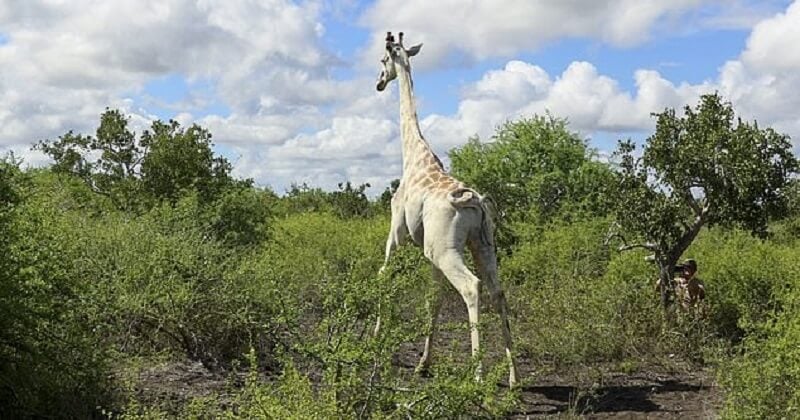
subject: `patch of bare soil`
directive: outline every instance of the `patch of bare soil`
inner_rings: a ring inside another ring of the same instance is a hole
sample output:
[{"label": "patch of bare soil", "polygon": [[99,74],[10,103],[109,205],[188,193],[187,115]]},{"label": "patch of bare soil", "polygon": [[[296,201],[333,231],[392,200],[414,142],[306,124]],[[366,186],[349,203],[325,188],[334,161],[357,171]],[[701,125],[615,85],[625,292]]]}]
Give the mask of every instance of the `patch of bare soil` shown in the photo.
[{"label": "patch of bare soil", "polygon": [[[615,372],[598,366],[584,366],[565,372],[555,372],[544,375],[537,375],[534,381],[521,388],[520,405],[510,418],[515,419],[573,417],[592,419],[704,419],[715,418],[720,404],[720,395],[710,372],[670,372],[662,367],[654,366],[640,369],[634,373]],[[210,372],[199,363],[183,362],[167,364],[142,372],[137,390],[142,401],[157,401],[162,408],[176,408],[196,397],[206,396],[213,393],[224,396],[230,388],[231,383],[221,375]],[[526,360],[519,360],[523,381],[530,370]],[[409,353],[403,359],[415,357],[416,353],[409,348]],[[399,363],[409,368],[412,364]]]},{"label": "patch of bare soil", "polygon": [[565,374],[556,373],[536,378],[535,382],[522,388],[520,408],[511,418],[536,418],[560,415],[573,415],[592,419],[609,418],[642,419],[663,419],[667,418],[696,419],[715,418],[720,402],[720,395],[710,373],[705,371],[693,372],[669,372],[658,366],[641,368],[635,374],[609,371],[599,373],[596,367],[590,366]]},{"label": "patch of bare soil", "polygon": [[139,375],[135,390],[138,401],[152,402],[167,410],[176,409],[195,398],[212,395],[223,395],[223,400],[232,383],[223,374],[212,372],[199,362],[186,360],[169,362],[145,369]]}]

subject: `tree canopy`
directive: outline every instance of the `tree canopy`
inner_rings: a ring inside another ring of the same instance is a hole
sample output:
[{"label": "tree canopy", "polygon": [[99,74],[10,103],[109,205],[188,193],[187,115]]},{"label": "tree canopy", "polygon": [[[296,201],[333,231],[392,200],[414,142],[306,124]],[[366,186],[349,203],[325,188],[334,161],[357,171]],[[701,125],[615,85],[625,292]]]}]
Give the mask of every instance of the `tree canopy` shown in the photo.
[{"label": "tree canopy", "polygon": [[[469,185],[490,196],[495,203],[500,216],[501,236],[508,235],[501,229],[509,223],[523,220],[544,223],[557,219],[568,220],[604,215],[609,207],[607,190],[613,180],[613,172],[607,164],[597,161],[595,153],[577,133],[570,131],[566,120],[547,115],[507,122],[499,127],[492,142],[483,143],[475,136],[463,146],[450,151],[453,175]],[[500,243],[507,242],[511,239],[501,237]]]},{"label": "tree canopy", "polygon": [[201,198],[207,201],[217,197],[228,187],[236,185],[251,185],[249,180],[235,181],[230,174],[233,166],[223,157],[215,157],[212,150],[211,134],[205,129],[195,124],[183,129],[177,121],[164,122],[157,120],[137,138],[136,134],[129,129],[129,119],[119,110],[107,109],[102,115],[94,136],[75,134],[71,130],[55,140],[41,140],[35,147],[54,159],[53,172],[75,175],[80,178],[97,193],[109,197],[119,209],[134,209],[145,201],[175,201],[186,191],[197,191]]},{"label": "tree canopy", "polygon": [[616,154],[620,161],[614,216],[621,230],[617,232],[624,242],[622,249],[643,248],[652,251],[660,269],[662,280],[662,303],[667,304],[668,285],[671,280],[671,269],[693,241],[703,226],[739,226],[757,235],[766,235],[768,218],[781,216],[787,207],[786,187],[790,177],[798,168],[788,136],[735,117],[732,106],[717,94],[703,95],[695,108],[686,105],[683,116],[671,108],[657,114],[656,132],[646,140],[641,156],[637,156],[635,145],[630,141],[621,141]]}]

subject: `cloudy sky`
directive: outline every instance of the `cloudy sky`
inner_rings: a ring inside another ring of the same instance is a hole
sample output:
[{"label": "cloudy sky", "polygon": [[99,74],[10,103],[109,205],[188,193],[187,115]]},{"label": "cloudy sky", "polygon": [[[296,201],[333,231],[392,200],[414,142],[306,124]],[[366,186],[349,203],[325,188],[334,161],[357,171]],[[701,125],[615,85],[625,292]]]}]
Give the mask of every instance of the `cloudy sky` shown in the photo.
[{"label": "cloudy sky", "polygon": [[387,30],[406,32],[406,43],[425,43],[412,65],[423,133],[441,155],[476,134],[488,141],[498,122],[547,111],[564,118],[599,151],[611,151],[620,137],[645,138],[655,124],[649,113],[694,102],[701,93],[720,91],[742,116],[791,135],[798,146],[800,139],[800,1],[700,0],[436,0],[378,1],[191,0],[0,0],[0,152],[13,150],[33,166],[47,163],[44,157],[28,150],[37,140],[54,138],[69,130],[92,134],[105,107],[124,109],[138,131],[155,119],[175,119],[183,123],[197,123],[212,130],[217,152],[231,159],[239,176],[249,177],[282,193],[292,181],[333,189],[339,181],[371,182],[373,195],[401,174],[397,95],[395,86],[382,93],[375,92],[382,38]]}]

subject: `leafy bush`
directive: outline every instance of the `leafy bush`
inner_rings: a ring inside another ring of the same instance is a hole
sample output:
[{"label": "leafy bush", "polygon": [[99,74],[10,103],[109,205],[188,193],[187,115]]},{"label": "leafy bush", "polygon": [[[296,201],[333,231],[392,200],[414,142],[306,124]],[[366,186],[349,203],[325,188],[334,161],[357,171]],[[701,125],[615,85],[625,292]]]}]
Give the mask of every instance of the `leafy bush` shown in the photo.
[{"label": "leafy bush", "polygon": [[[166,353],[203,361],[210,368],[227,366],[253,344],[263,355],[270,354],[275,343],[271,301],[254,301],[249,278],[237,275],[238,262],[250,252],[232,248],[215,239],[205,210],[192,195],[174,204],[163,204],[140,216],[129,216],[116,211],[100,197],[88,192],[93,199],[81,202],[88,187],[67,178],[39,172],[24,191],[19,186],[9,189],[24,199],[3,222],[3,228],[15,233],[4,237],[5,252],[2,295],[3,344],[0,350],[3,408],[13,415],[45,415],[89,417],[100,406],[113,406],[112,366],[132,356]],[[235,202],[216,214],[235,213],[227,209],[243,207]],[[261,227],[267,221],[255,219],[254,224]],[[220,232],[235,232],[236,226]],[[245,211],[240,217],[249,218]]]},{"label": "leafy bush", "polygon": [[800,411],[800,340],[800,296],[796,289],[792,294],[792,304],[775,318],[763,324],[744,341],[744,355],[724,364],[720,371],[721,383],[726,392],[726,400],[723,414],[723,418],[740,419],[763,418],[797,418]]},{"label": "leafy bush", "polygon": [[526,225],[515,227],[522,240],[511,256],[503,259],[502,276],[510,284],[508,293],[515,319],[511,325],[515,328],[520,351],[542,362],[553,362],[557,364],[581,363],[602,360],[620,360],[652,348],[653,330],[658,331],[660,317],[654,306],[652,291],[652,270],[639,254],[613,254],[604,244],[608,223],[601,219],[566,225],[550,225],[546,229],[532,228]]},{"label": "leafy bush", "polygon": [[254,189],[237,188],[231,189],[211,204],[212,212],[210,224],[215,237],[226,244],[233,246],[254,246],[262,244],[268,237],[269,219],[272,213],[276,197],[268,190],[263,191]]},{"label": "leafy bush", "polygon": [[92,324],[88,320],[82,293],[91,285],[83,279],[69,276],[77,233],[72,221],[61,217],[61,210],[55,201],[47,201],[33,194],[36,190],[34,182],[18,172],[16,167],[2,163],[0,167],[0,190],[3,194],[0,212],[0,245],[3,256],[0,266],[0,380],[0,416],[5,417],[88,417],[94,413],[96,407],[109,399],[107,373],[108,349],[98,345]]},{"label": "leafy bush", "polygon": [[[292,418],[324,417],[337,418],[396,416],[404,413],[428,418],[469,413],[480,414],[483,409],[503,413],[510,403],[501,396],[494,384],[499,375],[507,374],[505,364],[499,363],[485,383],[474,382],[474,369],[465,353],[457,355],[460,362],[437,362],[434,380],[421,380],[392,362],[402,345],[418,339],[424,323],[422,300],[430,285],[430,267],[418,249],[403,246],[393,257],[385,275],[378,275],[377,270],[383,262],[383,245],[387,223],[386,219],[343,220],[331,214],[298,214],[275,221],[271,229],[271,238],[263,248],[244,257],[227,275],[237,279],[237,285],[226,293],[246,295],[251,302],[263,302],[272,312],[250,312],[253,324],[266,325],[275,341],[272,348],[255,348],[250,355],[251,372],[243,388],[235,391],[232,412],[220,407],[219,396],[192,403],[206,412],[237,418],[265,415]],[[128,414],[146,416],[153,413],[153,404],[128,404]],[[265,381],[256,371],[280,372],[273,381]],[[372,334],[378,313],[383,326],[378,337]],[[218,331],[213,333],[219,340],[231,340]],[[160,307],[155,313],[170,313]],[[163,261],[153,263],[154,267],[163,265]]]},{"label": "leafy bush", "polygon": [[775,311],[781,310],[781,296],[785,294],[788,286],[794,284],[800,276],[800,262],[797,258],[799,248],[795,245],[782,245],[751,237],[746,232],[738,230],[727,231],[721,230],[712,230],[701,236],[696,245],[688,250],[700,265],[698,274],[705,282],[705,286],[709,299],[711,323],[716,328],[719,335],[735,343],[746,333],[769,319]]}]

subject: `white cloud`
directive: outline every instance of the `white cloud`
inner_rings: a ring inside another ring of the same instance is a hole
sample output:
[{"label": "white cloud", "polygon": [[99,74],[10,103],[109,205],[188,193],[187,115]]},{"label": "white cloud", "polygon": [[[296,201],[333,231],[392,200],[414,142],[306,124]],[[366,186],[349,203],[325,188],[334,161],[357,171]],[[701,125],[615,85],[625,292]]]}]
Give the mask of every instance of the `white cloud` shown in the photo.
[{"label": "white cloud", "polygon": [[787,10],[761,22],[755,26],[739,59],[728,62],[721,68],[718,82],[720,91],[733,102],[739,112],[748,119],[756,119],[763,125],[769,125],[790,135],[796,145],[800,145],[800,116],[797,112],[800,107],[800,96],[793,93],[800,91],[800,53],[795,47],[800,41],[800,1],[795,1]]},{"label": "white cloud", "polygon": [[394,123],[386,119],[375,119],[352,116],[350,117],[334,117],[331,127],[309,135],[300,135],[288,141],[279,147],[271,150],[271,157],[278,160],[289,160],[298,158],[311,160],[320,159],[330,159],[333,155],[338,159],[378,159],[399,155],[394,149],[387,149],[388,142],[398,134]]},{"label": "white cloud", "polygon": [[[281,150],[286,159],[300,159],[288,152],[292,146],[310,152],[316,145],[327,151],[340,135],[349,135],[347,120],[355,114],[368,119],[386,116],[371,108],[387,99],[376,99],[373,82],[362,80],[336,81],[329,75],[332,68],[343,63],[323,48],[320,2],[295,3],[288,0],[245,1],[129,0],[98,3],[91,0],[0,2],[0,26],[5,42],[0,43],[0,150],[14,150],[40,164],[43,157],[27,150],[37,140],[56,137],[70,130],[91,134],[105,107],[119,108],[131,116],[133,129],[143,130],[154,117],[147,109],[148,104],[174,110],[181,124],[197,122],[211,129],[217,143],[246,151],[248,159],[240,159],[243,164],[237,171],[246,176],[258,175],[259,182],[269,182],[273,176],[255,169],[264,165],[251,159],[261,148]],[[171,104],[149,96],[143,89],[147,83],[167,76],[187,79],[190,90],[194,81],[200,81],[204,92],[188,92],[188,97]],[[191,114],[208,102],[209,93],[231,113],[194,118]],[[329,167],[347,164],[346,160],[333,160]],[[339,117],[329,129],[333,116]]]},{"label": "white cloud", "polygon": [[357,111],[361,105],[358,100],[355,105],[339,116],[334,116],[330,126],[312,133],[301,133],[281,143],[258,146],[242,144],[235,147],[241,157],[237,162],[235,174],[254,178],[261,183],[270,184],[281,192],[283,188],[294,182],[300,183],[304,182],[332,190],[339,182],[351,181],[357,184],[369,183],[374,187],[371,193],[380,193],[392,179],[399,177],[401,170],[400,149],[396,121],[374,108],[369,112],[360,115],[351,111]]},{"label": "white cloud", "polygon": [[797,43],[800,39],[800,2],[794,2],[784,13],[780,13],[769,19],[763,20],[755,26],[747,42],[747,46],[740,59],[755,69],[777,73],[786,72],[796,72],[800,65],[800,51],[797,47]]},{"label": "white cloud", "polygon": [[218,93],[235,116],[231,121],[252,120],[254,115],[270,120],[272,103],[280,103],[282,116],[289,111],[304,114],[302,118],[310,118],[304,106],[323,103],[339,86],[329,81],[326,72],[330,59],[320,44],[319,6],[312,2],[298,5],[287,0],[249,1],[130,0],[107,2],[79,0],[67,2],[37,1],[0,3],[0,26],[8,40],[0,48],[0,144],[31,142],[39,138],[56,136],[70,129],[90,132],[103,108],[124,106],[127,98],[140,93],[148,81],[168,75],[179,75],[190,80],[205,79],[213,81]]},{"label": "white cloud", "polygon": [[581,37],[597,39],[615,46],[629,46],[641,44],[648,40],[655,26],[666,17],[679,15],[702,4],[704,0],[682,0],[670,1],[648,0],[578,1],[478,0],[467,2],[456,0],[429,1],[425,0],[411,0],[400,3],[388,0],[379,0],[361,17],[361,23],[374,31],[369,51],[371,56],[381,51],[385,31],[405,31],[409,36],[409,42],[431,41],[424,54],[416,61],[421,68],[433,66],[459,64],[465,60],[479,60],[491,57],[508,57],[518,52],[532,50],[556,39]]},{"label": "white cloud", "polygon": [[[32,164],[43,164],[43,155],[28,148],[39,139],[54,138],[70,130],[92,134],[102,111],[107,107],[119,108],[132,117],[132,128],[142,131],[154,117],[146,108],[150,105],[173,110],[181,124],[199,123],[209,128],[217,144],[241,154],[235,172],[262,182],[283,185],[304,179],[330,187],[352,176],[363,180],[390,179],[399,173],[384,172],[392,167],[386,159],[398,161],[399,152],[386,145],[397,137],[390,111],[396,109],[391,95],[377,95],[372,79],[335,80],[329,73],[343,61],[322,48],[321,2],[296,3],[286,0],[249,1],[129,0],[101,3],[85,0],[62,2],[42,1],[0,2],[0,26],[5,43],[0,43],[0,150],[14,150]],[[189,88],[198,80],[204,92],[188,92],[187,97],[171,104],[150,96],[143,90],[147,82],[168,77],[187,80]],[[192,116],[210,97],[230,109],[227,115]]]},{"label": "white cloud", "polygon": [[654,125],[649,113],[692,102],[702,93],[714,89],[709,85],[674,85],[654,70],[638,70],[635,75],[637,89],[634,96],[620,88],[618,82],[597,72],[596,68],[589,62],[572,62],[561,75],[553,78],[538,66],[520,61],[511,61],[502,69],[488,72],[477,82],[467,87],[456,114],[452,116],[432,115],[423,120],[423,127],[434,142],[439,142],[449,148],[462,143],[468,136],[477,135],[484,139],[490,137],[496,126],[507,120],[549,112],[556,116],[566,118],[570,121],[570,127],[585,134],[601,131],[612,132],[649,130]]},{"label": "white cloud", "polygon": [[759,0],[755,1],[743,0],[720,0],[705,10],[701,10],[695,21],[693,26],[697,28],[718,29],[729,30],[752,29],[756,24],[774,15],[776,11],[786,7],[786,0]]},{"label": "white cloud", "polygon": [[737,113],[747,120],[757,119],[762,126],[770,126],[791,136],[796,145],[800,145],[800,96],[792,94],[800,89],[800,50],[791,47],[800,43],[800,2],[795,2],[784,12],[759,22],[754,28],[740,57],[723,64],[715,78],[698,84],[672,83],[655,70],[643,69],[634,72],[636,90],[630,93],[621,89],[617,81],[598,73],[596,68],[589,62],[573,62],[560,75],[553,77],[536,65],[518,61],[510,61],[501,69],[489,71],[478,81],[466,86],[456,113],[452,115],[430,115],[423,121],[423,129],[429,138],[447,148],[460,144],[468,137],[476,134],[485,139],[489,138],[497,125],[507,120],[548,112],[569,119],[571,127],[586,135],[601,133],[646,132],[654,129],[654,121],[650,114],[668,108],[680,109],[687,104],[694,105],[701,94],[716,91],[732,102]]}]

